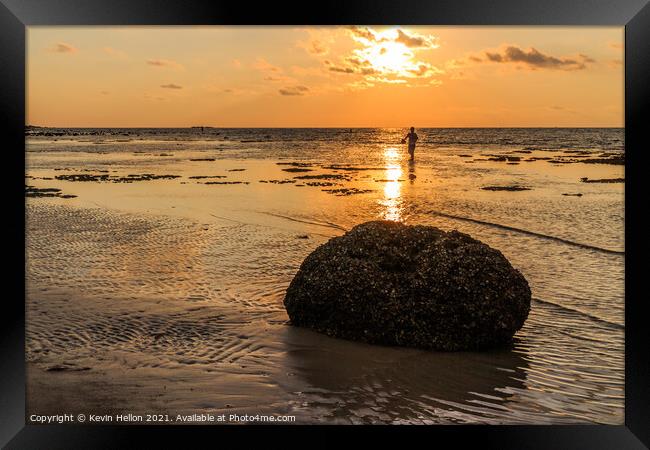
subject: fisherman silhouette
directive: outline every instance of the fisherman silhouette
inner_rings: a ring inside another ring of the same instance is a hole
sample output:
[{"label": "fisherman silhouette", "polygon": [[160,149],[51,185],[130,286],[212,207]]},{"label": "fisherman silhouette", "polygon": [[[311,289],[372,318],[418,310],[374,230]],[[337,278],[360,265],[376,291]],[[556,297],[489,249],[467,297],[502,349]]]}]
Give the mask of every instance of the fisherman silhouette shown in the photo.
[{"label": "fisherman silhouette", "polygon": [[408,141],[408,151],[410,155],[410,161],[414,161],[414,155],[416,143],[417,139],[418,141],[418,136],[415,132],[415,131],[414,127],[411,127],[409,133],[402,139],[402,143],[406,143],[407,139]]}]

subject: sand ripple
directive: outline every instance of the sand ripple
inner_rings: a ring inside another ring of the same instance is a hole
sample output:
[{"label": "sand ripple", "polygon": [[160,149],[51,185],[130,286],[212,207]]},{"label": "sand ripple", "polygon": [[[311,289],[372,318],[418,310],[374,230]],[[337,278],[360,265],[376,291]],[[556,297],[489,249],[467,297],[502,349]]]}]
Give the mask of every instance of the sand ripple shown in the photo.
[{"label": "sand ripple", "polygon": [[[443,353],[373,346],[327,338],[310,331],[287,326],[282,301],[285,289],[303,258],[326,237],[297,238],[295,232],[259,225],[224,221],[202,222],[170,217],[128,214],[104,209],[77,208],[42,202],[27,205],[27,359],[53,377],[49,382],[61,388],[62,372],[81,377],[70,393],[90,380],[120,381],[113,407],[163,408],[173,414],[224,408],[226,401],[258,413],[260,409],[296,414],[299,422],[352,423],[623,423],[623,329],[620,323],[598,314],[553,304],[567,300],[551,290],[533,289],[542,301],[533,302],[531,314],[513,348],[483,353]],[[82,391],[84,404],[102,399],[100,390]],[[133,405],[138,393],[145,388],[153,393]],[[31,396],[30,407],[43,407],[43,399]],[[140,380],[152,373],[156,382]],[[325,222],[321,219],[305,217],[306,222]],[[524,256],[513,249],[516,262]],[[68,397],[56,397],[60,405]],[[616,254],[598,258],[620,258]]]}]

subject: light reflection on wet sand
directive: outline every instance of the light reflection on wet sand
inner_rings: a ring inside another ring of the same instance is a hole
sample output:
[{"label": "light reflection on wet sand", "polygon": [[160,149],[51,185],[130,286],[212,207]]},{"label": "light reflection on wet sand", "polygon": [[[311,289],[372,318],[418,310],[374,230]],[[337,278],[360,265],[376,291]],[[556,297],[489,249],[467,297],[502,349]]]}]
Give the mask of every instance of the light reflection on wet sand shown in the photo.
[{"label": "light reflection on wet sand", "polygon": [[387,220],[396,221],[400,221],[401,217],[401,184],[402,170],[403,156],[396,147],[387,147],[384,151],[384,163],[386,167],[384,178],[384,199],[380,202],[386,209],[383,218]]}]

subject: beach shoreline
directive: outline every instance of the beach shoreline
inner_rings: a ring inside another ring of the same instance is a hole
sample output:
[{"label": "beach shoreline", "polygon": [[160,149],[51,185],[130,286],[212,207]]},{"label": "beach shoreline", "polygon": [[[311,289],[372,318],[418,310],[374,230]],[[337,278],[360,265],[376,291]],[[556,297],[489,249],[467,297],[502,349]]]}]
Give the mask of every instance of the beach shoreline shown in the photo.
[{"label": "beach shoreline", "polygon": [[[623,183],[583,183],[582,179],[623,179],[622,165],[580,162],[572,150],[550,155],[542,150],[521,150],[519,161],[508,160],[516,149],[479,150],[422,148],[411,166],[400,148],[383,144],[370,159],[365,150],[332,161],[317,153],[278,157],[272,144],[259,144],[255,155],[244,153],[242,142],[222,153],[182,141],[178,149],[143,150],[139,143],[120,142],[117,149],[73,151],[66,143],[28,144],[26,184],[33,187],[26,201],[28,414],[64,412],[106,414],[152,412],[169,415],[228,411],[295,415],[298,423],[623,423],[623,282],[624,278]],[[332,339],[290,325],[282,303],[284,292],[303,259],[318,245],[369,219],[385,219],[462,230],[498,249],[528,278],[533,294],[532,313],[511,348],[479,353],[442,353],[369,345]],[[484,186],[527,186],[524,191],[486,190]],[[597,158],[601,150],[585,156]]]}]

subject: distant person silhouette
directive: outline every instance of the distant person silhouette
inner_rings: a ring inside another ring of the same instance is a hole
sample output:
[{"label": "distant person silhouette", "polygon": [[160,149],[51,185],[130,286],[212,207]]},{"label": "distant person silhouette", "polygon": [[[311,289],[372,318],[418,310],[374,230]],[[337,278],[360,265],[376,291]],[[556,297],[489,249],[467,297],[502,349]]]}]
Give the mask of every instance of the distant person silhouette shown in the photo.
[{"label": "distant person silhouette", "polygon": [[407,139],[408,141],[408,151],[410,155],[410,161],[414,161],[414,155],[416,143],[417,139],[418,141],[418,136],[415,132],[415,131],[414,127],[411,127],[409,133],[402,139],[402,143],[405,143]]}]

